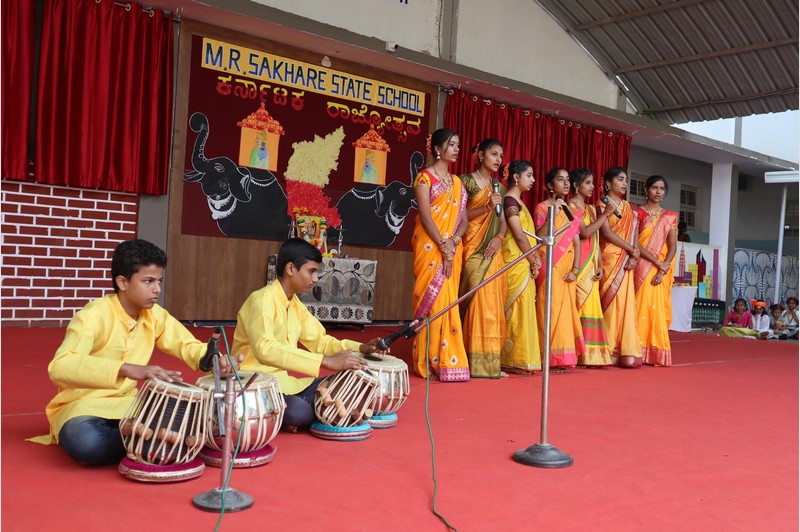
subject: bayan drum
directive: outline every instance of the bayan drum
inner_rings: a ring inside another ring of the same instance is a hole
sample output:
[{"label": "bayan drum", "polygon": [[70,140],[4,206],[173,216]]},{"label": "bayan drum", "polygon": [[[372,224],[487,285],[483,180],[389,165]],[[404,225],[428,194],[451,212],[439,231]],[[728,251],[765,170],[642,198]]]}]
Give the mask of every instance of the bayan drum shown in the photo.
[{"label": "bayan drum", "polygon": [[[234,378],[234,386],[236,395],[233,431],[231,435],[232,448],[239,444],[239,450],[232,466],[239,468],[253,467],[269,463],[274,456],[276,449],[269,444],[280,430],[286,406],[278,381],[274,376],[260,372],[240,371],[238,380]],[[225,437],[220,435],[220,423],[219,417],[213,398],[209,410],[209,428],[206,439],[206,446],[199,455],[207,465],[219,467],[222,461],[222,450]],[[214,375],[208,375],[198,379],[197,386],[208,391],[210,399],[215,389]],[[240,388],[253,378],[243,395]]]},{"label": "bayan drum", "polygon": [[314,406],[316,415],[319,421],[312,424],[310,431],[313,435],[326,439],[345,441],[359,440],[368,437],[372,429],[367,421],[372,415],[371,407],[378,389],[378,379],[368,368],[364,370],[342,371],[329,377],[320,383],[316,391]]},{"label": "bayan drum", "polygon": [[369,419],[369,424],[375,428],[389,428],[395,426],[398,418],[396,412],[406,400],[410,390],[408,365],[403,361],[390,355],[379,357],[372,355],[362,357],[367,361],[368,367],[377,377],[379,389],[371,406],[374,415]]},{"label": "bayan drum", "polygon": [[171,383],[159,380],[146,380],[120,423],[120,433],[128,456],[120,463],[119,470],[122,475],[134,480],[154,482],[165,482],[185,480],[199,476],[204,468],[203,464],[194,460],[202,448],[206,437],[208,398],[207,392],[194,386],[180,382]]}]

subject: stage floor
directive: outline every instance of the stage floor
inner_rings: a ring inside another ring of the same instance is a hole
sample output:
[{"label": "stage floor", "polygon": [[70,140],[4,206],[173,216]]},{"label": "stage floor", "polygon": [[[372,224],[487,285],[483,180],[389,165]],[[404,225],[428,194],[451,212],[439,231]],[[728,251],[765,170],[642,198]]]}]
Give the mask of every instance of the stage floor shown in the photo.
[{"label": "stage floor", "polygon": [[[549,442],[575,457],[571,468],[551,470],[523,466],[511,460],[512,453],[539,441],[542,375],[446,384],[411,377],[411,394],[395,428],[376,430],[369,439],[357,442],[327,442],[307,434],[280,433],[272,443],[278,448],[272,464],[233,472],[231,486],[255,498],[252,509],[223,515],[220,529],[237,531],[374,530],[446,530],[445,526],[433,513],[432,448],[427,419],[432,429],[438,485],[436,508],[459,531],[513,530],[638,531],[756,530],[794,531],[798,529],[798,342],[733,339],[698,333],[672,333],[674,367],[668,368],[577,370],[550,378]],[[55,391],[45,370],[63,336],[64,329],[2,329],[2,527],[3,531],[62,530],[213,530],[220,516],[194,509],[191,498],[219,486],[220,470],[209,467],[197,480],[162,485],[138,483],[122,477],[114,466],[90,469],[80,467],[60,449],[23,441],[48,431],[43,409]],[[331,331],[335,336],[364,339],[394,332],[385,327],[367,327],[366,332],[344,328]],[[410,361],[410,342],[395,343],[391,354]],[[157,352],[153,362],[178,370],[181,363]],[[207,338],[211,330],[193,328],[199,339]],[[186,369],[185,379],[192,383],[199,375]]]}]

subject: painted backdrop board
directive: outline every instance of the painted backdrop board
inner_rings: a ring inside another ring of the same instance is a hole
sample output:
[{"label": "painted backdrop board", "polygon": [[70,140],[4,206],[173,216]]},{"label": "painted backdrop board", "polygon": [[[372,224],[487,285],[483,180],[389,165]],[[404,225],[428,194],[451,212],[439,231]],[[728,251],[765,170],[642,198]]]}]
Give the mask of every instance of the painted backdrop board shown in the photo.
[{"label": "painted backdrop board", "polygon": [[425,140],[429,129],[430,95],[426,92],[309,63],[201,35],[193,35],[191,48],[181,233],[186,235],[235,237],[282,241],[288,236],[292,219],[298,214],[319,214],[327,219],[329,241],[338,239],[338,228],[344,228],[343,243],[408,251],[416,206],[411,186],[414,176],[425,163]]}]

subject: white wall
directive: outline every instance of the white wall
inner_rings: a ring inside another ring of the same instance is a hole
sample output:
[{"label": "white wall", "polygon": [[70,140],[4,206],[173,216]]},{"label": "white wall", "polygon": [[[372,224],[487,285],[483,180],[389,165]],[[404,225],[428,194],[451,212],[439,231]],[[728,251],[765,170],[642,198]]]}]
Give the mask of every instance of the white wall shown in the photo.
[{"label": "white wall", "polygon": [[696,216],[696,231],[689,233],[693,242],[708,243],[708,234],[710,225],[710,196],[712,169],[710,164],[689,159],[678,157],[633,146],[631,150],[631,154],[628,169],[629,175],[634,173],[641,174],[648,177],[656,174],[664,177],[670,187],[670,191],[662,203],[663,207],[676,212],[680,210],[680,193],[681,185],[699,188],[698,206]]},{"label": "white wall", "polygon": [[[454,50],[456,63],[611,108],[617,105],[618,88],[556,21],[533,0],[460,0],[458,4],[456,44]],[[441,57],[439,40],[442,0],[409,0],[407,4],[396,0],[339,0],[333,1],[253,0],[258,3],[367,36],[397,43],[404,48]],[[451,15],[445,12],[445,20]]]}]

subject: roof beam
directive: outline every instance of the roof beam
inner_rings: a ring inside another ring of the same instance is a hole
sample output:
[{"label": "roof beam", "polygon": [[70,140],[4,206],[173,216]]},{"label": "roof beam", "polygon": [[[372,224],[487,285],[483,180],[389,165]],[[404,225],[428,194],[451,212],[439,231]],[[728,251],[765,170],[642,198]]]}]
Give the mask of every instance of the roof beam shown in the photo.
[{"label": "roof beam", "polygon": [[794,38],[787,38],[779,40],[753,44],[729,49],[706,52],[694,55],[674,58],[616,68],[611,71],[615,74],[621,74],[629,72],[656,68],[698,61],[720,57],[790,45],[794,46],[798,46],[798,40]]},{"label": "roof beam", "polygon": [[797,96],[798,88],[787,88],[775,91],[767,92],[763,92],[720,99],[716,100],[707,100],[676,105],[643,109],[641,112],[643,115],[650,114],[664,113],[674,111],[689,109],[704,106],[710,106],[763,98],[793,94]]},{"label": "roof beam", "polygon": [[636,11],[627,12],[622,14],[592,21],[574,26],[572,30],[581,31],[604,25],[625,21],[644,16],[655,14],[696,4],[703,2],[708,0],[676,0],[676,1]]}]

